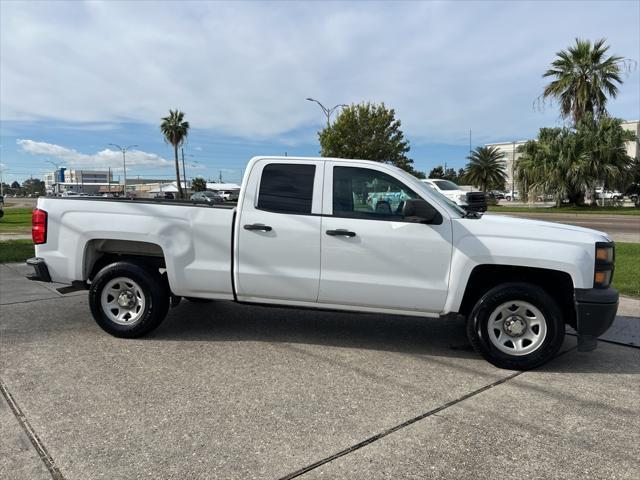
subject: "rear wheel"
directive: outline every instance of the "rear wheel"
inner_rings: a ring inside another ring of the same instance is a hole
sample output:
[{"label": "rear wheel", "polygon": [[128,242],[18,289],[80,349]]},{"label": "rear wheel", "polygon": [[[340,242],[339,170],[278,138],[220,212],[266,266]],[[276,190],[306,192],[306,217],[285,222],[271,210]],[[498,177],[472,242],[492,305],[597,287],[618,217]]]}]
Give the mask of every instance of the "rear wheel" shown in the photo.
[{"label": "rear wheel", "polygon": [[160,274],[149,267],[139,265],[131,262],[121,261],[106,266],[99,271],[94,278],[89,291],[89,301],[92,314],[95,320],[102,329],[114,336],[128,338],[133,338],[141,336],[153,330],[165,319],[170,303],[170,293]]},{"label": "rear wheel", "polygon": [[561,312],[556,302],[541,288],[531,284],[521,283],[507,283],[493,288],[479,299],[467,321],[467,333],[469,340],[476,350],[488,361],[501,368],[520,370],[527,370],[544,364],[556,355],[564,340],[564,323]]}]

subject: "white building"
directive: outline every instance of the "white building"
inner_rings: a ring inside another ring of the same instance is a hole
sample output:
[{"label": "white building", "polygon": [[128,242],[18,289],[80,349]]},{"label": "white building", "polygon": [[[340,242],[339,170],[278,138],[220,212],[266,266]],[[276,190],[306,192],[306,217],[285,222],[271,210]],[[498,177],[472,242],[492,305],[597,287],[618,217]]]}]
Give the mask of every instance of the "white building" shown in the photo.
[{"label": "white building", "polygon": [[[519,140],[517,141],[485,144],[488,147],[496,147],[503,155],[505,162],[507,176],[506,191],[518,190],[514,180],[514,165],[522,154],[517,152],[519,146],[524,145],[527,140]],[[640,151],[638,138],[640,137],[640,121],[636,120],[632,121],[625,121],[622,125],[623,129],[635,132],[636,138],[636,142],[627,142],[626,149],[628,155],[632,158],[637,160]]]},{"label": "white building", "polygon": [[101,187],[107,187],[114,184],[113,176],[109,171],[97,170],[78,170],[76,169],[70,170],[63,167],[55,171],[44,175],[45,186],[47,193],[61,193],[67,191],[92,194],[99,193]]}]

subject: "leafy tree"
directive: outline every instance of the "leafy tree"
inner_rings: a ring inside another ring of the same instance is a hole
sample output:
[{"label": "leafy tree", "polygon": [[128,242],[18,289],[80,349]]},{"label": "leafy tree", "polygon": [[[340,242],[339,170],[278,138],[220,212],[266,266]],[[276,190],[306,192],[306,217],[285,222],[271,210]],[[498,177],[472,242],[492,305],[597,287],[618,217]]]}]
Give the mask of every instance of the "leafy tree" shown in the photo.
[{"label": "leafy tree", "polygon": [[351,105],[342,109],[333,125],[329,125],[319,132],[319,137],[322,156],[330,157],[372,160],[392,164],[415,175],[423,176],[420,172],[416,172],[413,168],[413,160],[407,157],[410,147],[401,130],[401,122],[395,118],[395,110],[387,109],[384,104],[361,103],[357,105]]},{"label": "leafy tree", "polygon": [[11,185],[11,188],[14,189],[20,189],[20,185],[17,181],[13,181]]},{"label": "leafy tree", "polygon": [[444,166],[439,165],[430,170],[428,178],[440,179],[444,179],[449,180],[457,184],[461,184],[464,174],[464,169],[461,168],[457,173],[454,168],[448,168],[445,170]]},{"label": "leafy tree", "polygon": [[45,186],[45,182],[37,178],[30,178],[23,181],[22,188],[26,194],[35,194],[44,195],[46,191]]},{"label": "leafy tree", "polygon": [[443,166],[439,165],[435,167],[429,172],[428,178],[433,179],[440,179],[444,178],[444,170]]},{"label": "leafy tree", "polygon": [[177,184],[180,198],[185,198],[180,179],[180,172],[178,156],[178,150],[186,141],[190,127],[189,122],[184,120],[184,112],[170,109],[168,117],[163,117],[160,128],[166,142],[170,144],[174,147],[174,152]]},{"label": "leafy tree", "polygon": [[543,78],[550,77],[554,79],[545,87],[542,97],[556,99],[560,104],[561,114],[563,118],[571,117],[575,126],[587,113],[594,114],[596,118],[606,114],[607,95],[615,99],[618,93],[618,85],[623,84],[620,76],[621,68],[625,61],[623,57],[613,55],[607,57],[606,54],[610,47],[605,45],[606,39],[600,39],[593,44],[588,40],[577,39],[574,46],[556,53],[557,58],[553,62],[551,68],[543,74]]},{"label": "leafy tree", "polygon": [[193,191],[197,192],[204,191],[208,188],[207,187],[205,179],[201,177],[197,177],[193,179],[191,183]]},{"label": "leafy tree", "polygon": [[469,182],[479,186],[482,191],[486,191],[491,187],[503,188],[506,181],[506,169],[503,154],[495,147],[476,147],[467,158],[469,161],[465,169],[465,179]]}]

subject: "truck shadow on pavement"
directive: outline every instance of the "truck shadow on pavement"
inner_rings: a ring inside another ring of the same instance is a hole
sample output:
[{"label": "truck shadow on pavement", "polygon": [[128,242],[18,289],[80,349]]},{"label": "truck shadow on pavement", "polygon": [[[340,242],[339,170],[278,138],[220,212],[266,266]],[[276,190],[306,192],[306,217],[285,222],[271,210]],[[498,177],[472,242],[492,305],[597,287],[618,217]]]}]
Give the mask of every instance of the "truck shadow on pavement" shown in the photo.
[{"label": "truck shadow on pavement", "polygon": [[[146,338],[163,341],[246,342],[290,343],[393,352],[419,356],[460,358],[481,359],[466,339],[464,318],[442,319],[300,309],[243,305],[225,301],[206,304],[196,304],[185,302],[171,311],[163,324]],[[576,338],[568,335],[558,357],[537,370],[542,371],[576,373],[613,373],[640,374],[640,349],[631,347],[600,342],[597,351],[585,353],[575,352]]]},{"label": "truck shadow on pavement", "polygon": [[247,341],[304,344],[418,354],[441,354],[459,357],[475,357],[474,353],[465,336],[463,320],[457,319],[441,319],[395,316],[376,314],[341,312],[234,304],[225,300],[208,304],[194,304],[187,302],[170,311],[166,320],[158,329],[147,337],[155,340],[188,341]]}]

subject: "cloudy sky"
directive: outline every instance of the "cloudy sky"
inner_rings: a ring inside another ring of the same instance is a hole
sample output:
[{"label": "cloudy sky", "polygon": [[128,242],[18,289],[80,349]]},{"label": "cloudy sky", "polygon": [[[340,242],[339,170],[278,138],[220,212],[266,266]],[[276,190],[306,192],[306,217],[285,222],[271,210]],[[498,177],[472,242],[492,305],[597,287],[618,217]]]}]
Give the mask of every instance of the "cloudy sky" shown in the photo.
[{"label": "cloudy sky", "polygon": [[[541,77],[559,49],[566,48],[577,37],[592,39],[607,37],[612,52],[636,61],[640,60],[640,5],[639,1],[499,2],[234,2],[180,1],[45,2],[1,0],[0,5],[0,155],[5,181],[51,171],[53,163],[75,168],[119,168],[121,156],[107,144],[138,145],[128,157],[128,175],[171,177],[172,150],[163,142],[157,125],[170,107],[184,110],[193,129],[186,147],[188,176],[196,174],[238,182],[245,162],[253,155],[318,155],[317,132],[325,121],[319,108],[304,99],[311,96],[328,105],[366,101],[383,102],[394,109],[412,146],[411,155],[418,169],[426,170],[443,163],[462,168],[469,146],[469,129],[474,145],[534,137],[539,127],[560,124],[556,105],[533,106],[545,83]],[[628,119],[640,118],[640,66],[627,73],[618,98],[609,102],[612,115]]]}]

